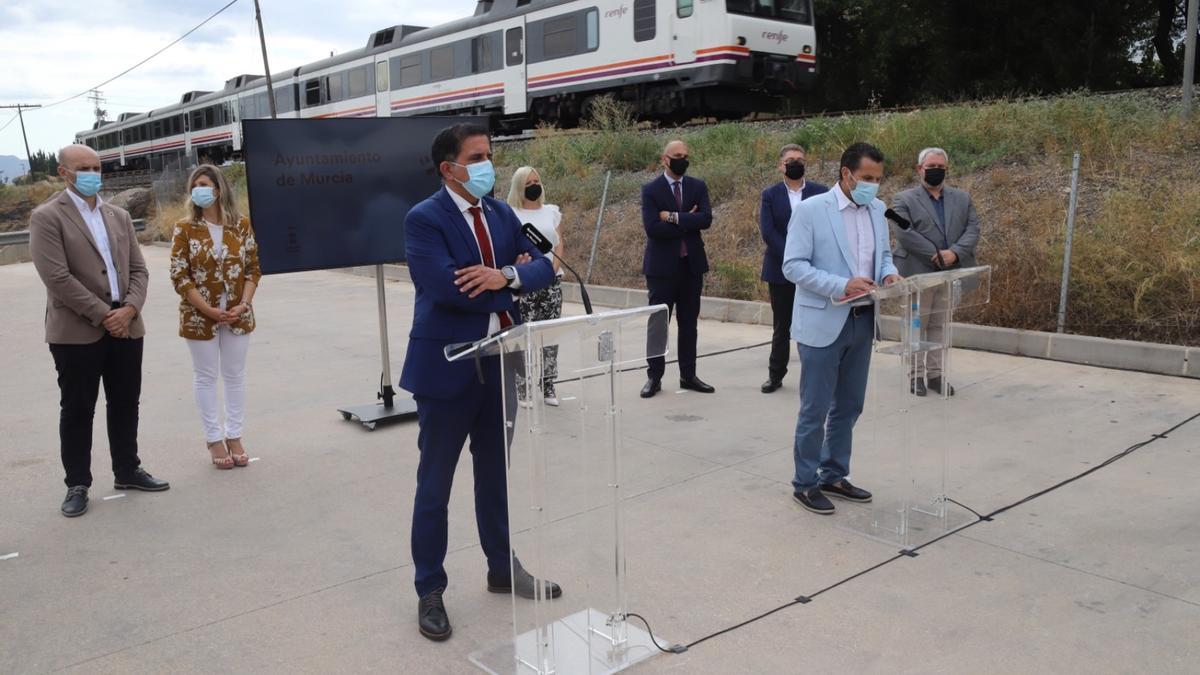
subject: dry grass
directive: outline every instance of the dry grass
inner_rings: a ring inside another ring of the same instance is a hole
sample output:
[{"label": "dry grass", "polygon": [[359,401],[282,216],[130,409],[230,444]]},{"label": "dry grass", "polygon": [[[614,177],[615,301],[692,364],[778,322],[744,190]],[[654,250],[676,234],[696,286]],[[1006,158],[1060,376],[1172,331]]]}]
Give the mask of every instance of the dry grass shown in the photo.
[{"label": "dry grass", "polygon": [[704,236],[712,267],[705,294],[743,299],[766,300],[766,286],[758,281],[763,247],[757,225],[760,190],[780,178],[773,170],[778,147],[792,141],[809,147],[809,178],[832,184],[842,147],[864,139],[879,145],[889,160],[882,198],[913,185],[915,156],[921,148],[938,144],[952,155],[952,184],[971,191],[983,224],[979,262],[994,265],[991,302],[965,317],[984,324],[1039,330],[1054,330],[1061,278],[1071,153],[1078,148],[1083,156],[1067,325],[1069,332],[1200,346],[1200,188],[1194,180],[1195,155],[1200,146],[1200,121],[1187,124],[1142,96],[1094,97],[1079,95],[1048,101],[1000,103],[871,116],[814,119],[786,127],[725,124],[678,132],[651,132],[622,125],[619,109],[591,125],[602,132],[584,137],[542,130],[534,140],[517,146],[501,146],[497,160],[502,172],[527,163],[539,169],[551,200],[564,208],[568,259],[581,272],[586,268],[605,171],[613,172],[592,282],[625,287],[645,287],[640,271],[645,238],[638,205],[640,185],[654,177],[658,151],[669,137],[682,137],[690,143],[694,174],[708,181],[714,209],[714,226]]},{"label": "dry grass", "polygon": [[48,179],[29,185],[6,185],[0,186],[0,232],[16,231],[27,229],[29,216],[31,211],[63,187],[60,179]]}]

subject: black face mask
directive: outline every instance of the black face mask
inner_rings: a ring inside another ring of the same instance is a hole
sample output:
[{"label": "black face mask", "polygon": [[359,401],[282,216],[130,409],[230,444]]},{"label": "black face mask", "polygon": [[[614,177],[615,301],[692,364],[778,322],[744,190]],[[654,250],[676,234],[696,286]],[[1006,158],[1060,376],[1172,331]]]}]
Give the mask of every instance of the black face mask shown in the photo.
[{"label": "black face mask", "polygon": [[524,194],[525,199],[529,201],[535,201],[542,195],[542,186],[539,184],[533,184],[525,187]]},{"label": "black face mask", "polygon": [[668,165],[672,173],[678,176],[682,176],[685,175],[690,163],[687,158],[669,158]]},{"label": "black face mask", "polygon": [[924,182],[931,187],[936,187],[942,184],[946,176],[946,168],[926,168],[924,174]]},{"label": "black face mask", "polygon": [[804,177],[805,173],[805,164],[798,161],[785,163],[785,176],[791,180],[798,180]]}]

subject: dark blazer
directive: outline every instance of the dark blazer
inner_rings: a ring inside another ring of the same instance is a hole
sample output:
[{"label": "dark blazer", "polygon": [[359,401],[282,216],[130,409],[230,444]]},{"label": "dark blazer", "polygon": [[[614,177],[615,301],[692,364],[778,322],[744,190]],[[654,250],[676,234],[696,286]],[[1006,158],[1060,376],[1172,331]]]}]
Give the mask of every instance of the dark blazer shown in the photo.
[{"label": "dark blazer", "polygon": [[[945,214],[945,237],[949,249],[955,252],[959,259],[954,268],[976,266],[975,250],[979,239],[979,220],[969,193],[949,186],[942,188]],[[919,186],[899,192],[893,197],[892,208],[903,217],[911,221],[913,229],[924,234],[937,243],[943,241],[943,233],[937,222],[933,204],[924,186]],[[891,228],[897,243],[894,252],[895,263],[903,276],[939,271],[931,260],[936,251],[931,243],[917,233],[901,230],[893,224]]]},{"label": "dark blazer", "polygon": [[[792,211],[786,184],[782,181],[762,190],[759,220],[761,234],[766,247],[764,251],[761,280],[771,284],[791,284],[783,275],[782,268],[783,256],[788,226]],[[830,190],[827,186],[807,180],[801,192],[803,201]]]},{"label": "dark blazer", "polygon": [[[477,377],[474,363],[470,359],[450,364],[443,355],[446,345],[474,341],[486,337],[491,314],[508,311],[518,324],[522,321],[510,290],[486,291],[471,299],[454,284],[455,270],[482,263],[479,248],[469,227],[454,201],[444,188],[411,209],[405,219],[405,246],[407,263],[415,291],[414,317],[400,383],[401,387],[417,395],[446,400],[455,398]],[[497,268],[513,264],[520,253],[528,253],[534,260],[517,267],[523,293],[550,287],[556,275],[551,264],[521,232],[521,224],[507,204],[490,197],[481,198],[490,232]]]},{"label": "dark blazer", "polygon": [[[650,277],[674,277],[679,269],[680,240],[686,242],[690,272],[695,275],[705,274],[709,268],[701,233],[712,225],[712,216],[706,184],[702,180],[684,176],[682,184],[682,210],[676,203],[670,184],[664,174],[642,186],[641,202],[643,223],[647,236],[643,267],[643,275]],[[679,224],[660,220],[659,215],[661,211],[679,212]]]}]

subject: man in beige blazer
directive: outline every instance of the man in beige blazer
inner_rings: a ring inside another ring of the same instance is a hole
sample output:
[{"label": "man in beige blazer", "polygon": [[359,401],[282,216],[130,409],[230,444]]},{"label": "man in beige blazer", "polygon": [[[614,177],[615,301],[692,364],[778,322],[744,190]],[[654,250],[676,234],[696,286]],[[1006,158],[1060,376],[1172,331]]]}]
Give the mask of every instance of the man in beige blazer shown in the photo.
[{"label": "man in beige blazer", "polygon": [[141,314],[147,291],[148,273],[128,213],[99,199],[101,162],[96,152],[84,145],[70,145],[59,152],[58,174],[68,186],[35,209],[30,220],[30,246],[33,262],[47,289],[46,339],[55,364],[61,393],[59,430],[62,458],[68,491],[60,511],[68,518],[85,514],[92,478],[90,470],[93,418],[100,382],[104,385],[107,404],[107,425],[115,489],[166,490],[169,484],[150,475],[139,464],[137,437],[144,327]]}]

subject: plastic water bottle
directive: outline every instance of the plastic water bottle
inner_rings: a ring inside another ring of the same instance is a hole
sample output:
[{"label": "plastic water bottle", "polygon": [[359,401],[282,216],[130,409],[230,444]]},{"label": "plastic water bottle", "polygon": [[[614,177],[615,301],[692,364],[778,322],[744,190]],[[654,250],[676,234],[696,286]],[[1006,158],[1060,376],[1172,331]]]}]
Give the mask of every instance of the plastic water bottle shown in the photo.
[{"label": "plastic water bottle", "polygon": [[919,310],[919,300],[911,303],[911,312],[912,316],[910,336],[910,349],[914,354],[920,350],[921,334],[921,322]]}]

